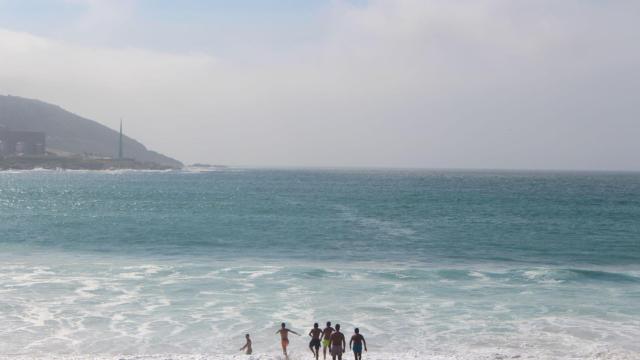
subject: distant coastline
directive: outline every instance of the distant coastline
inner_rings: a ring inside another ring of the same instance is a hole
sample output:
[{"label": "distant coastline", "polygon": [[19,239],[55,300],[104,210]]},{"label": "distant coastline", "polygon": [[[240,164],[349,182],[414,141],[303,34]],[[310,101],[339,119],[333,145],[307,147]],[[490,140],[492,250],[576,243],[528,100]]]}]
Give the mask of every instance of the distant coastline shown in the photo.
[{"label": "distant coastline", "polygon": [[0,169],[29,169],[40,168],[51,169],[55,168],[91,170],[120,169],[178,169],[183,167],[182,162],[152,150],[147,149],[145,145],[125,134],[121,126],[118,132],[95,121],[76,115],[57,106],[37,100],[11,96],[0,96]]},{"label": "distant coastline", "polygon": [[27,170],[42,169],[53,170],[57,169],[72,170],[168,170],[179,169],[182,167],[165,165],[152,162],[143,162],[132,159],[95,158],[79,156],[69,156],[46,155],[42,156],[10,156],[0,157],[0,171],[15,170]]}]

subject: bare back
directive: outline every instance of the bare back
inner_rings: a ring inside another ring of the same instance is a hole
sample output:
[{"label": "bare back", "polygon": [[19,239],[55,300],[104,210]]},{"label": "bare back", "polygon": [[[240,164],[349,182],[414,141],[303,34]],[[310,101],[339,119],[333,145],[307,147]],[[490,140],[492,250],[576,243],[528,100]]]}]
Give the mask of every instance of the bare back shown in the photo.
[{"label": "bare back", "polygon": [[312,337],[312,339],[320,339],[321,334],[323,333],[322,330],[315,328],[313,329],[311,329],[310,333]]},{"label": "bare back", "polygon": [[287,340],[288,342],[288,334],[290,330],[285,328],[286,329],[280,329],[278,332],[280,333],[281,339],[282,340]]},{"label": "bare back", "polygon": [[333,346],[342,346],[344,341],[345,341],[344,335],[340,332],[337,331],[333,333],[330,338],[332,347]]},{"label": "bare back", "polygon": [[324,339],[330,340],[332,334],[333,334],[335,330],[331,327],[326,327],[323,331],[322,335]]}]

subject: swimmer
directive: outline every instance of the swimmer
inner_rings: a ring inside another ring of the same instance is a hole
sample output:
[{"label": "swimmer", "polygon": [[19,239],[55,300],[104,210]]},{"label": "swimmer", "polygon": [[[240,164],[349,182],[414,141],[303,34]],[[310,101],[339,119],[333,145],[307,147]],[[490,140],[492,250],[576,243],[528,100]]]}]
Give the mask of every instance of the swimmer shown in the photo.
[{"label": "swimmer", "polygon": [[312,338],[309,344],[309,347],[314,356],[316,360],[318,360],[319,356],[319,349],[321,344],[320,337],[323,331],[319,329],[319,327],[318,323],[314,323],[314,327],[310,330],[309,335]]},{"label": "swimmer", "polygon": [[300,336],[300,334],[286,328],[286,324],[282,322],[281,327],[281,329],[276,332],[276,334],[280,334],[281,338],[281,344],[284,356],[288,358],[287,352],[287,348],[289,344],[288,334],[291,333]]},{"label": "swimmer", "polygon": [[336,324],[335,328],[335,332],[331,335],[330,340],[330,351],[333,360],[336,360],[336,356],[338,360],[342,360],[342,355],[345,351],[346,343],[344,335],[340,331],[340,325]]},{"label": "swimmer", "polygon": [[245,351],[245,354],[250,355],[252,354],[252,342],[249,334],[246,334],[245,337],[246,339],[246,341],[245,345],[238,351]]},{"label": "swimmer", "polygon": [[362,360],[362,355],[363,343],[365,352],[368,351],[367,348],[366,342],[364,338],[360,333],[358,328],[355,328],[355,334],[351,337],[350,344],[349,344],[354,354],[355,360]]},{"label": "swimmer", "polygon": [[327,347],[328,348],[329,348],[330,340],[330,338],[335,329],[331,327],[331,323],[329,320],[326,324],[326,326],[323,330],[322,336],[321,337],[321,341],[323,349],[323,356],[324,360],[326,360]]}]

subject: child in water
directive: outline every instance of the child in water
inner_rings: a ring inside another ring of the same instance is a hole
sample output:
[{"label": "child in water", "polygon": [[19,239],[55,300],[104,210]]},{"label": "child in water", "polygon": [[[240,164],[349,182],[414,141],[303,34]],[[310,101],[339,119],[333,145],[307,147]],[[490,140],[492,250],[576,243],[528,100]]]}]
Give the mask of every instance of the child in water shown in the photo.
[{"label": "child in water", "polygon": [[246,343],[239,351],[247,350],[245,352],[245,354],[249,355],[252,354],[252,342],[249,334],[244,335],[246,339]]}]

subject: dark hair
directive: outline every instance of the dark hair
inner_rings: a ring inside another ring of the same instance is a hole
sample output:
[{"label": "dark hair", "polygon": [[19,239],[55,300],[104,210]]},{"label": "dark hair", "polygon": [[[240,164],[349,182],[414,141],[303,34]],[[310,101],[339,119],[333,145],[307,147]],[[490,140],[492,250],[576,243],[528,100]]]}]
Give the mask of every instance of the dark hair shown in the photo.
[{"label": "dark hair", "polygon": [[326,325],[329,326],[331,326],[331,321],[327,321]]},{"label": "dark hair", "polygon": [[336,324],[335,329],[338,330],[340,329],[340,324]]},{"label": "dark hair", "polygon": [[319,326],[317,322],[315,323],[314,324],[314,328],[317,328]]},{"label": "dark hair", "polygon": [[281,327],[283,327],[283,328],[287,325],[284,323],[285,322],[281,323]]},{"label": "dark hair", "polygon": [[355,328],[355,333],[358,334],[359,332],[359,328]]},{"label": "dark hair", "polygon": [[245,336],[248,337],[251,335],[247,333]]}]

